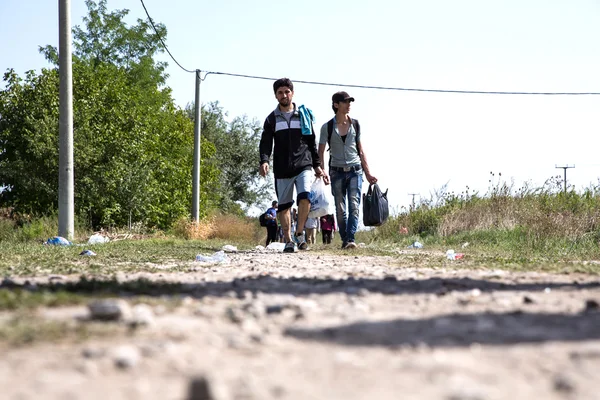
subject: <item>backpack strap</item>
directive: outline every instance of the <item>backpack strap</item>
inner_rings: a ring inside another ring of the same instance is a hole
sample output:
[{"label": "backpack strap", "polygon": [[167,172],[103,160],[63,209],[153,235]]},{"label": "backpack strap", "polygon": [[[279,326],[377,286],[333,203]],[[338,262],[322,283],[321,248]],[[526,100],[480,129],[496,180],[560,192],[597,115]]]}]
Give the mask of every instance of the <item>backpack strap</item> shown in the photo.
[{"label": "backpack strap", "polygon": [[358,151],[358,139],[360,135],[360,125],[357,119],[352,119],[352,124],[354,127],[356,133],[355,138],[356,145]]},{"label": "backpack strap", "polygon": [[[352,124],[354,128],[356,133],[355,136],[355,142],[357,146],[357,150],[358,148],[358,138],[360,135],[360,125],[357,119],[352,119]],[[328,121],[327,125],[328,137],[327,142],[329,146],[328,151],[330,150],[330,143],[333,130],[333,119],[332,119]]]},{"label": "backpack strap", "polygon": [[329,148],[326,150],[330,151],[330,144],[332,134],[333,130],[333,119],[332,119],[328,121],[327,125],[328,137],[327,142],[329,146]]}]

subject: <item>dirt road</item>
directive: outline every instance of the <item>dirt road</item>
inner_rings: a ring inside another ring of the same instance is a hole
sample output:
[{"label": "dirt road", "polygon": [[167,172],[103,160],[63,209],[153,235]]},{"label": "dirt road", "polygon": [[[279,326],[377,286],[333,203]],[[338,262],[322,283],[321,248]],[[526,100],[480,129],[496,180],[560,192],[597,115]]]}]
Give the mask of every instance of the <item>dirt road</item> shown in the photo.
[{"label": "dirt road", "polygon": [[[319,399],[442,399],[449,400],[504,399],[600,399],[600,277],[593,275],[560,275],[541,273],[517,273],[498,270],[460,268],[464,260],[441,262],[436,269],[417,267],[413,253],[390,257],[324,255],[311,251],[296,254],[260,253],[228,254],[228,264],[203,265],[191,261],[189,267],[149,274],[119,275],[123,287],[116,287],[113,294],[128,299],[125,283],[143,278],[152,281],[145,286],[153,296],[172,295],[174,283],[183,300],[175,309],[155,301],[140,306],[127,299],[120,322],[88,322],[89,311],[86,306],[39,310],[38,319],[70,321],[75,326],[96,323],[124,329],[122,333],[106,338],[97,337],[81,342],[65,341],[15,349],[0,347],[0,399],[212,399],[216,400]],[[30,278],[28,283],[42,287],[50,281],[69,282],[80,277],[55,276]],[[24,284],[26,277],[13,277],[13,284]],[[9,313],[0,314],[0,324],[9,320]]]}]

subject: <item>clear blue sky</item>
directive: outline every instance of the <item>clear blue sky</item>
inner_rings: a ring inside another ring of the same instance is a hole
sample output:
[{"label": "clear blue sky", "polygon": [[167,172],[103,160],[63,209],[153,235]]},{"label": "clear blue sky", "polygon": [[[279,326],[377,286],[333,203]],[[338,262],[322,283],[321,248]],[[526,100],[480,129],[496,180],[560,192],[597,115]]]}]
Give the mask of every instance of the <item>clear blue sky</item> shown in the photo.
[{"label": "clear blue sky", "polygon": [[[145,4],[154,20],[165,24],[168,30],[167,45],[179,63],[189,69],[357,85],[454,90],[546,92],[600,92],[600,1],[596,0],[405,0],[337,1],[308,0],[294,3],[261,0],[237,1],[145,0]],[[539,188],[550,177],[564,174],[556,165],[576,165],[567,171],[567,180],[579,190],[597,184],[600,176],[600,96],[533,96],[424,93],[296,84],[294,101],[312,108],[317,118],[317,129],[331,117],[331,95],[338,90],[346,90],[357,99],[350,114],[361,121],[364,145],[373,171],[383,189],[389,188],[391,205],[396,209],[409,204],[415,192],[427,199],[444,185],[458,193],[469,187],[486,193],[491,171],[519,187],[526,181]],[[0,69],[14,68],[18,73],[47,66],[37,46],[58,43],[58,2],[4,0],[0,1]],[[231,117],[244,115],[262,121],[276,105],[270,81],[211,75],[202,83],[201,102],[219,101]],[[181,70],[166,54],[161,58],[170,63],[168,81],[177,104],[183,106],[194,100],[194,75]],[[139,0],[108,0],[108,9],[130,9],[130,22],[146,17]],[[83,0],[72,1],[72,24],[80,26],[87,11]]]}]

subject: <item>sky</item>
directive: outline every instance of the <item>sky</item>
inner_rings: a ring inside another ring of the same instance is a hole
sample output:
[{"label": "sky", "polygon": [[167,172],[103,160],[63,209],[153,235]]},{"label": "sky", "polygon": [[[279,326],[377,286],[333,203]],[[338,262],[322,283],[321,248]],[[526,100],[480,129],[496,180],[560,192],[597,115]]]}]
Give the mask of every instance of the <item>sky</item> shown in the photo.
[{"label": "sky", "polygon": [[[167,25],[166,44],[175,59],[184,69],[229,73],[271,78],[267,80],[208,74],[201,85],[201,104],[218,101],[230,118],[245,115],[262,123],[277,104],[271,87],[274,80],[285,76],[293,80],[329,83],[334,85],[295,84],[294,101],[312,109],[316,117],[315,131],[332,118],[331,95],[338,90],[345,90],[356,99],[349,114],[360,121],[363,144],[373,176],[378,177],[380,189],[387,190],[392,213],[400,211],[414,201],[435,199],[442,189],[459,194],[468,189],[485,195],[491,184],[507,183],[516,190],[523,186],[540,187],[552,177],[563,176],[567,165],[567,183],[580,191],[600,184],[600,95],[507,95],[428,92],[358,88],[350,85],[439,90],[511,92],[600,92],[600,0],[368,0],[306,0],[299,2],[223,0],[210,2],[195,0],[143,1],[153,20]],[[0,71],[12,68],[18,73],[49,67],[37,47],[48,44],[58,46],[58,2],[35,0],[0,0]],[[182,107],[194,101],[195,77],[178,66],[166,52],[158,58],[169,63],[167,85],[172,88],[175,103]],[[128,24],[147,17],[140,0],[107,0],[108,10],[129,9]],[[87,9],[83,0],[71,0],[71,25],[82,25]]]}]

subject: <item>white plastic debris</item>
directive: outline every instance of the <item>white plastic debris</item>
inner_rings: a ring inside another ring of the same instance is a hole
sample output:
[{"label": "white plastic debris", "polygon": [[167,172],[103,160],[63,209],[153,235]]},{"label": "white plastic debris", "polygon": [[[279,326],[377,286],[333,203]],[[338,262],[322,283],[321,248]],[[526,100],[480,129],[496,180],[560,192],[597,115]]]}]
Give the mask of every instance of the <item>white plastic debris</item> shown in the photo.
[{"label": "white plastic debris", "polygon": [[285,247],[285,243],[277,242],[272,242],[265,248],[269,250],[283,251],[284,247]]},{"label": "white plastic debris", "polygon": [[229,262],[227,256],[223,250],[216,252],[213,255],[209,256],[198,254],[195,259],[197,262],[212,263],[219,263],[224,264]]},{"label": "white plastic debris", "polygon": [[109,242],[110,239],[107,237],[96,233],[91,236],[88,241],[88,244],[100,244]]},{"label": "white plastic debris", "polygon": [[224,245],[222,248],[223,251],[230,252],[237,252],[238,250],[236,246],[230,245]]}]

